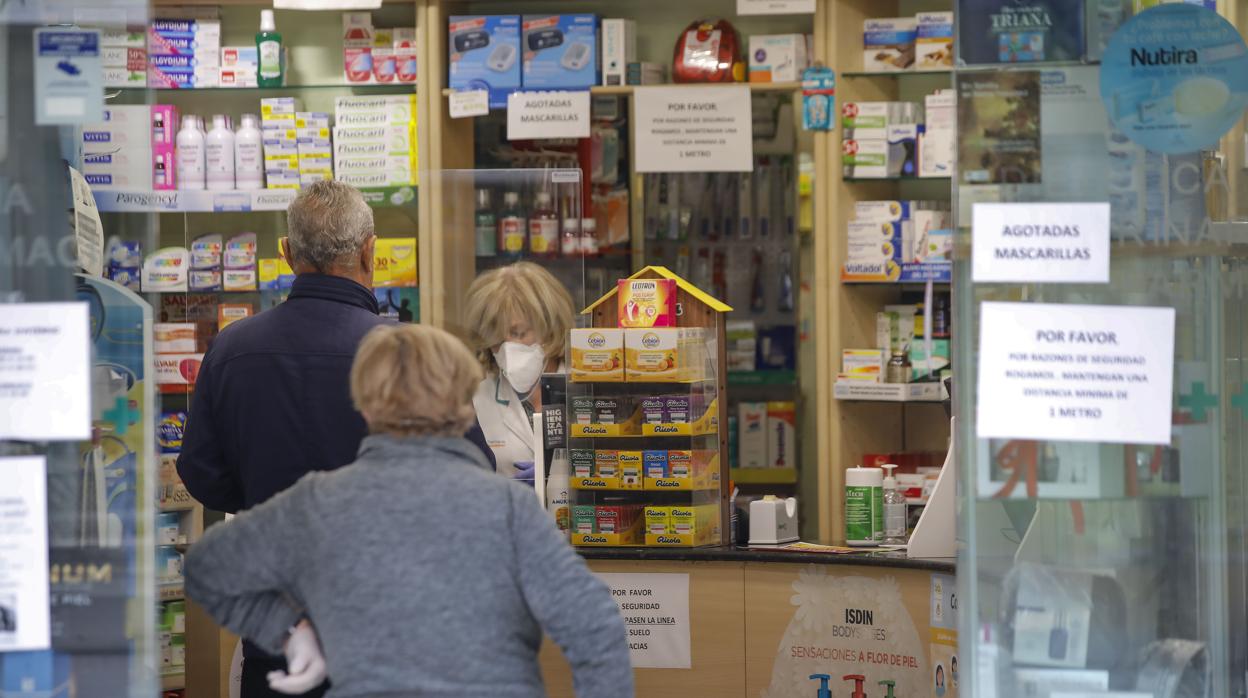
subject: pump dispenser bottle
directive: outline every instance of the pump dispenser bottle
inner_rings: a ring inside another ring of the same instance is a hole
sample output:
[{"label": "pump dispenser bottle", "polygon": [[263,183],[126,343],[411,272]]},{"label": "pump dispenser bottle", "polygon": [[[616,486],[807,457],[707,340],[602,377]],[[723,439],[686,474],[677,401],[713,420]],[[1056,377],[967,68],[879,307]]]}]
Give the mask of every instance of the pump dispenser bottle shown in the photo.
[{"label": "pump dispenser bottle", "polygon": [[867,695],[863,689],[866,678],[864,675],[845,675],[842,680],[848,682],[853,681],[855,685],[854,691],[850,694],[850,698],[867,698]]},{"label": "pump dispenser bottle", "polygon": [[831,676],[827,674],[814,674],[809,677],[812,680],[816,680],[820,681],[820,686],[817,692],[817,698],[832,698],[832,694],[829,687],[829,683]]},{"label": "pump dispenser bottle", "polygon": [[203,190],[205,186],[205,163],[204,136],[197,124],[197,117],[188,113],[182,120],[182,125],[176,137],[176,178],[178,189],[187,190]]},{"label": "pump dispenser bottle", "polygon": [[894,464],[885,464],[881,466],[886,472],[883,482],[883,498],[885,538],[882,544],[901,546],[906,544],[906,498],[900,491],[896,480],[893,474],[893,470],[898,467]]}]

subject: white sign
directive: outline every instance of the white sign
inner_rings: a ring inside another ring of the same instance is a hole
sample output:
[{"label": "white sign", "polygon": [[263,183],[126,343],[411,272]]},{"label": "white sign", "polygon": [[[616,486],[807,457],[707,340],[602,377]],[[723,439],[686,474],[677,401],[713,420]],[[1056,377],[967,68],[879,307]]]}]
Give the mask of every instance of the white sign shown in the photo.
[{"label": "white sign", "polygon": [[631,663],[634,668],[664,668],[691,669],[691,651],[689,605],[689,574],[599,573],[595,574],[608,584],[627,626]]},{"label": "white sign", "polygon": [[973,282],[1109,283],[1110,262],[1110,207],[1108,203],[975,203],[973,207]]},{"label": "white sign", "polygon": [[813,14],[815,10],[815,0],[737,0],[737,15],[777,15],[800,14]]},{"label": "white sign", "polygon": [[508,97],[507,134],[508,140],[534,140],[564,138],[590,138],[590,93],[586,91],[567,92],[511,92]]},{"label": "white sign", "polygon": [[753,170],[752,112],[749,87],[724,87],[691,88],[681,87],[637,87],[634,93],[635,109],[634,132],[637,160],[637,171],[645,173],[660,172],[747,172]]},{"label": "white sign", "polygon": [[46,462],[42,456],[0,458],[0,482],[5,483],[0,498],[0,652],[41,650],[50,648],[49,567],[47,541]]},{"label": "white sign", "polygon": [[451,93],[449,97],[449,112],[451,118],[463,118],[486,115],[489,111],[488,97],[490,93],[486,90],[470,90],[466,91],[459,91]]},{"label": "white sign", "polygon": [[43,27],[34,29],[35,89],[35,123],[39,125],[74,125],[103,119],[103,73],[99,30],[56,27]]},{"label": "white sign", "polygon": [[90,439],[91,434],[89,382],[90,343],[88,337],[88,304],[75,303],[50,303],[0,304],[0,439],[17,439],[38,441]]},{"label": "white sign", "polygon": [[86,274],[97,277],[102,276],[104,265],[104,238],[101,220],[90,186],[81,173],[73,167],[69,167],[74,211],[74,224],[78,265]]},{"label": "white sign", "polygon": [[978,438],[993,438],[1147,444],[1170,444],[1171,428],[1175,315],[1174,308],[983,302],[980,317],[977,431]]}]

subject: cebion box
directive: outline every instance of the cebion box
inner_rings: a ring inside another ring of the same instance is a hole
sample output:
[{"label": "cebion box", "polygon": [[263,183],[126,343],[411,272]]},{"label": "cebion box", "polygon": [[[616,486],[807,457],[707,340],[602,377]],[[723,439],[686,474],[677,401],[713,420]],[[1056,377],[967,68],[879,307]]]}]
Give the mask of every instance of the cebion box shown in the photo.
[{"label": "cebion box", "polygon": [[569,454],[570,464],[573,476],[579,478],[586,478],[594,476],[595,459],[596,455],[594,449],[571,449]]},{"label": "cebion box", "polygon": [[863,46],[863,70],[870,72],[898,72],[910,69],[915,60],[915,44],[917,32],[917,23],[914,17],[870,19],[864,21]]},{"label": "cebion box", "polygon": [[618,323],[621,328],[629,328],[674,327],[676,323],[676,281],[668,279],[621,279],[617,287]]},{"label": "cebion box", "polygon": [[656,328],[642,329],[625,329],[625,367],[627,380],[647,382],[673,382],[681,380],[683,376],[680,347],[680,329],[672,327]]},{"label": "cebion box", "polygon": [[782,468],[795,466],[796,410],[795,403],[791,401],[773,401],[767,403],[767,460],[770,467]]},{"label": "cebion box", "polygon": [[589,88],[597,83],[598,70],[597,17],[592,14],[566,14],[562,15],[524,15],[523,20],[523,68],[522,83],[525,89],[566,89]]},{"label": "cebion box", "polygon": [[521,18],[517,15],[491,15],[487,16],[450,16],[448,27],[448,39],[449,87],[454,90],[488,90],[490,108],[506,108],[508,95],[522,86],[521,67]]},{"label": "cebion box", "polygon": [[636,60],[637,51],[636,30],[636,21],[628,19],[603,19],[601,23],[602,36],[601,67],[602,76],[601,85],[622,85],[627,84],[628,65]]},{"label": "cebion box", "polygon": [[767,467],[767,403],[743,402],[738,404],[738,467],[747,468]]},{"label": "cebion box", "polygon": [[671,507],[661,506],[647,506],[644,513],[647,533],[654,535],[664,535],[671,532]]},{"label": "cebion box", "polygon": [[801,34],[784,34],[782,35],[752,35],[749,39],[749,82],[791,82],[801,80],[803,71],[808,67],[806,37]]},{"label": "cebion box", "polygon": [[916,70],[945,70],[953,67],[953,44],[954,12],[921,12],[916,15],[915,64]]},{"label": "cebion box", "polygon": [[578,328],[571,330],[571,379],[575,382],[623,382],[625,378],[624,367],[624,359],[623,330],[599,328]]}]

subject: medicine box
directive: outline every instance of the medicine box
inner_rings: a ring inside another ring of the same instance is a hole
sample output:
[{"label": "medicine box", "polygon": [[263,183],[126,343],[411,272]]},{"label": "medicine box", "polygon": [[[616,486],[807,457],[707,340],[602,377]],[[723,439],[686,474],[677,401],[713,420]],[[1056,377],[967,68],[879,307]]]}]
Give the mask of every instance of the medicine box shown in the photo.
[{"label": "medicine box", "polygon": [[636,23],[633,19],[602,19],[601,85],[622,85],[627,84],[629,64],[636,60],[637,50]]},{"label": "medicine box", "polygon": [[508,95],[521,87],[521,18],[517,15],[490,15],[486,16],[450,16],[448,27],[448,39],[449,87],[454,90],[472,90],[483,89],[489,92],[489,107],[505,109]]},{"label": "medicine box", "polygon": [[759,468],[768,466],[767,411],[767,404],[756,402],[741,402],[738,406],[738,466],[744,468]]},{"label": "medicine box", "polygon": [[220,67],[225,68],[237,68],[258,70],[258,51],[256,45],[247,45],[245,46],[226,46],[221,48]]},{"label": "medicine box", "polygon": [[676,322],[676,281],[669,279],[621,279],[617,284],[618,325],[623,328],[675,327]]},{"label": "medicine box", "polygon": [[878,381],[883,372],[884,364],[884,351],[880,349],[842,349],[842,365],[841,372],[850,375],[867,377],[872,375]]},{"label": "medicine box", "polygon": [[180,353],[192,353],[197,350],[196,323],[157,323],[153,324],[154,351],[159,354]]},{"label": "medicine box", "polygon": [[953,65],[954,12],[920,12],[916,16],[915,70],[944,70],[951,69]]},{"label": "medicine box", "polygon": [[611,478],[616,477],[619,473],[619,456],[620,452],[616,450],[609,450],[599,449],[594,452],[595,456],[594,476],[602,478]]},{"label": "medicine box", "polygon": [[784,34],[780,35],[752,35],[749,39],[749,82],[792,82],[801,80],[803,71],[808,67],[806,37],[801,34]]},{"label": "medicine box", "polygon": [[591,534],[596,532],[596,513],[594,505],[574,505],[572,508],[572,532],[580,534]]},{"label": "medicine box", "polygon": [[843,177],[860,179],[867,178],[888,178],[890,170],[889,147],[888,141],[884,139],[847,139],[842,141],[842,161]]},{"label": "medicine box", "polygon": [[570,464],[573,477],[582,478],[591,477],[594,475],[595,461],[595,451],[592,449],[570,449]]},{"label": "medicine box", "polygon": [[622,487],[641,487],[644,457],[642,451],[622,451],[618,455],[618,474]]},{"label": "medicine box", "polygon": [[646,506],[645,511],[646,533],[653,535],[663,535],[672,533],[671,526],[671,507],[665,506]]},{"label": "medicine box", "polygon": [[624,343],[623,330],[602,328],[578,328],[571,330],[571,378],[573,382],[621,382],[625,381],[624,362]]},{"label": "medicine box", "polygon": [[866,101],[862,102],[846,102],[841,109],[843,139],[886,139],[888,126],[896,124],[922,123],[923,119],[922,107],[917,102],[897,102]]},{"label": "medicine box", "polygon": [[642,419],[643,424],[660,424],[664,422],[664,412],[665,398],[661,396],[653,396],[645,398],[641,401]]},{"label": "medicine box", "polygon": [[915,60],[915,44],[917,33],[917,20],[913,17],[870,19],[864,20],[863,43],[863,70],[869,72],[901,72],[911,68]]},{"label": "medicine box", "polygon": [[956,159],[956,96],[952,90],[941,90],[925,97],[925,131],[920,140],[919,151],[919,177],[947,177],[952,173]]},{"label": "medicine box", "polygon": [[687,361],[682,361],[681,342],[681,328],[668,327],[666,328],[624,329],[625,347],[625,366],[626,380],[650,382],[674,382],[684,380],[688,373]]},{"label": "medicine box", "polygon": [[646,478],[655,479],[667,477],[669,473],[668,468],[668,451],[664,450],[651,450],[643,452],[643,459],[644,475]]},{"label": "medicine box", "polygon": [[796,410],[795,403],[791,401],[773,401],[767,403],[767,460],[770,467],[783,468],[796,466],[795,442],[796,434]]},{"label": "medicine box", "polygon": [[527,90],[589,88],[597,83],[598,67],[597,16],[592,14],[564,14],[560,15],[524,15],[523,20],[523,66],[522,85]]}]

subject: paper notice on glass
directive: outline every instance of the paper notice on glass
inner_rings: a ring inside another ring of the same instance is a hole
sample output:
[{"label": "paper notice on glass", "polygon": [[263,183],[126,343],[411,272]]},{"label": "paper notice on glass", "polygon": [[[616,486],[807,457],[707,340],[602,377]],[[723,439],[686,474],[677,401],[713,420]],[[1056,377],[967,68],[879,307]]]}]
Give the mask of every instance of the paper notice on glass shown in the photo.
[{"label": "paper notice on glass", "polygon": [[49,570],[47,540],[46,463],[42,456],[0,458],[0,483],[5,483],[0,498],[0,653],[49,649],[50,643]]},{"label": "paper notice on glass", "polygon": [[634,668],[664,668],[691,669],[691,651],[689,605],[689,574],[596,573],[598,577],[608,584],[627,626],[631,663]]},{"label": "paper notice on glass", "polygon": [[14,439],[34,441],[85,440],[91,437],[89,369],[90,356],[88,307],[86,303],[28,303],[0,304],[0,416],[0,439]]},{"label": "paper notice on glass", "polygon": [[815,0],[737,0],[737,15],[778,15],[801,14],[813,14],[815,10]]},{"label": "paper notice on glass", "polygon": [[74,168],[69,166],[74,210],[74,225],[77,251],[78,265],[87,275],[102,276],[104,264],[104,240],[102,224],[91,188],[81,173]]},{"label": "paper notice on glass", "polygon": [[634,92],[635,108],[634,131],[638,172],[748,172],[753,170],[752,110],[749,87],[726,86],[691,89],[684,87],[637,87]]},{"label": "paper notice on glass", "polygon": [[507,118],[507,140],[535,140],[565,138],[590,138],[590,93],[586,91],[568,91],[564,92],[513,92],[508,95]]},{"label": "paper notice on glass", "polygon": [[449,113],[452,118],[463,118],[486,115],[490,112],[488,98],[490,93],[486,90],[455,91],[449,95]]},{"label": "paper notice on glass", "polygon": [[1110,270],[1110,205],[1106,203],[978,203],[973,206],[972,266],[974,282],[1039,283],[1108,283]]},{"label": "paper notice on glass", "polygon": [[99,30],[56,27],[43,27],[34,30],[35,90],[35,124],[40,125],[74,125],[103,120],[103,72]]},{"label": "paper notice on glass", "polygon": [[1170,444],[1171,428],[1175,315],[1174,308],[983,302],[980,317],[977,429],[978,438],[994,438],[1143,444]]}]

